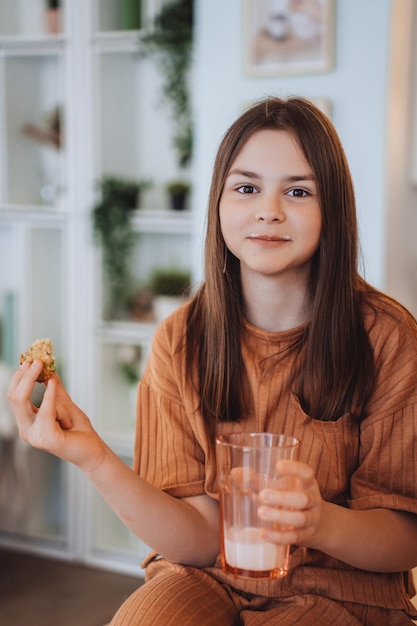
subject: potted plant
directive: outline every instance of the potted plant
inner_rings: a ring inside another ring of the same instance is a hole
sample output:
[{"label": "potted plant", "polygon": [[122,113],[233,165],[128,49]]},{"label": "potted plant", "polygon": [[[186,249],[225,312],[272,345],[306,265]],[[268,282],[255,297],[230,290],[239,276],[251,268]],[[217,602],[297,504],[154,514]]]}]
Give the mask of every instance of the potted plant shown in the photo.
[{"label": "potted plant", "polygon": [[48,33],[54,35],[58,34],[61,30],[60,17],[60,7],[61,3],[60,0],[46,0],[46,27]]},{"label": "potted plant", "polygon": [[191,274],[189,270],[173,267],[161,268],[155,268],[151,275],[150,284],[150,288],[154,297],[154,310],[156,322],[159,322],[181,305],[190,295],[191,283]]},{"label": "potted plant", "polygon": [[118,4],[119,6],[120,26],[121,30],[137,30],[141,28],[141,4],[140,0],[119,0]]},{"label": "potted plant", "polygon": [[138,206],[139,192],[151,184],[149,180],[141,181],[135,181],[113,176],[104,176],[99,184],[100,190],[100,198],[94,207],[92,212],[93,226],[93,231],[96,241],[102,246],[103,254],[103,268],[108,290],[108,301],[105,314],[106,318],[120,318],[126,315],[131,298],[132,282],[129,267],[130,259],[135,240],[133,229],[131,223],[132,214]]},{"label": "potted plant", "polygon": [[183,210],[186,208],[186,204],[191,188],[191,186],[189,182],[182,180],[172,180],[166,184],[166,189],[168,193],[170,205],[172,209],[177,210]]}]

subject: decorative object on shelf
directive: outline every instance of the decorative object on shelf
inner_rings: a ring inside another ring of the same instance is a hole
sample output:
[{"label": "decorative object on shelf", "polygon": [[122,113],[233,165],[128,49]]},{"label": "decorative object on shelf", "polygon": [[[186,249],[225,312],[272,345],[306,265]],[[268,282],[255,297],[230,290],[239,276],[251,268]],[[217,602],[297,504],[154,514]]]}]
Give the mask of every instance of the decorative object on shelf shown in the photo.
[{"label": "decorative object on shelf", "polygon": [[60,0],[46,0],[46,27],[48,34],[55,35],[61,32],[61,4]]},{"label": "decorative object on shelf", "polygon": [[119,319],[126,316],[132,295],[132,282],[129,267],[129,263],[135,239],[131,221],[132,213],[138,206],[139,193],[153,184],[149,180],[133,181],[114,176],[104,176],[100,183],[101,198],[93,208],[93,229],[96,240],[103,248],[103,268],[108,287],[109,300],[106,309],[105,317]]},{"label": "decorative object on shelf", "polygon": [[[63,135],[62,110],[60,105],[55,105],[52,109],[46,112],[43,116],[42,122],[38,124],[31,123],[27,123],[22,126],[21,130],[24,135],[32,140],[57,150],[61,148],[63,143],[62,139]],[[50,171],[49,170],[42,173],[42,182],[40,188],[40,200],[42,204],[51,206],[58,203],[60,190],[59,181],[60,176],[58,171]],[[59,163],[56,159],[54,170]]]},{"label": "decorative object on shelf", "polygon": [[30,123],[23,125],[22,130],[23,134],[30,138],[58,149],[62,146],[62,114],[60,105],[56,105],[51,111],[47,112],[44,118],[44,122],[42,126]]},{"label": "decorative object on shelf", "polygon": [[185,167],[190,163],[192,154],[192,121],[191,100],[189,82],[189,72],[192,58],[193,36],[193,0],[173,0],[163,4],[155,19],[152,31],[141,37],[142,46],[144,55],[155,54],[163,76],[163,94],[171,106],[172,119],[175,125],[173,141],[177,156],[179,167]]},{"label": "decorative object on shelf", "polygon": [[126,344],[120,346],[117,351],[116,359],[124,378],[129,385],[133,385],[137,384],[141,377],[142,371],[143,351],[141,346]]},{"label": "decorative object on shelf", "polygon": [[120,30],[137,30],[141,28],[141,21],[142,6],[141,0],[119,0]]},{"label": "decorative object on shelf", "polygon": [[177,210],[184,210],[186,207],[188,197],[191,189],[191,185],[188,181],[182,180],[172,180],[166,184],[166,189],[168,193],[170,205],[172,209]]},{"label": "decorative object on shelf", "polygon": [[191,288],[191,274],[189,270],[172,267],[164,268],[155,268],[151,276],[150,287],[154,296],[154,300],[153,304],[154,308],[155,319],[158,324],[161,321],[177,308],[189,297]]},{"label": "decorative object on shelf", "polygon": [[153,295],[149,287],[146,286],[137,288],[136,292],[131,295],[128,302],[128,319],[137,322],[154,322],[153,303]]}]

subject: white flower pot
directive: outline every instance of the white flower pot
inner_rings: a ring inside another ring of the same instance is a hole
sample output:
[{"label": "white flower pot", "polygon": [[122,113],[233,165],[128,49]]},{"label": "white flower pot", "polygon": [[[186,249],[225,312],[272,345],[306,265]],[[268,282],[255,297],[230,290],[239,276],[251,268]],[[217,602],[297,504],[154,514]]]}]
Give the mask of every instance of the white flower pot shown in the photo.
[{"label": "white flower pot", "polygon": [[163,295],[154,297],[153,308],[156,322],[159,323],[168,316],[172,313],[180,306],[185,302],[184,298],[180,296],[161,296]]}]

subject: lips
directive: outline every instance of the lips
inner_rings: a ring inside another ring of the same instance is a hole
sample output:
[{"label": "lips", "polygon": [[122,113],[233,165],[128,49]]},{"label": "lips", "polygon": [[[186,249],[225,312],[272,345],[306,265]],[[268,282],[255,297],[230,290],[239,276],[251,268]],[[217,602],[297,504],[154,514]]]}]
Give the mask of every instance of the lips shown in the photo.
[{"label": "lips", "polygon": [[259,241],[272,242],[287,242],[291,240],[290,236],[289,235],[277,236],[266,235],[253,233],[247,237],[252,240]]}]

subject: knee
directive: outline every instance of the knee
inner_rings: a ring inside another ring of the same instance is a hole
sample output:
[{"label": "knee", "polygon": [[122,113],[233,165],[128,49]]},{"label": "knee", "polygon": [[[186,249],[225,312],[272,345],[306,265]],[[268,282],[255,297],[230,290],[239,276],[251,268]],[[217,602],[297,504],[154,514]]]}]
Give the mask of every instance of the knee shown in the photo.
[{"label": "knee", "polygon": [[175,571],[160,572],[144,584],[125,601],[112,620],[110,626],[168,626],[169,624],[185,626],[220,626],[232,626],[238,623],[238,612],[229,595],[220,583],[216,581],[202,570],[173,565]]}]

